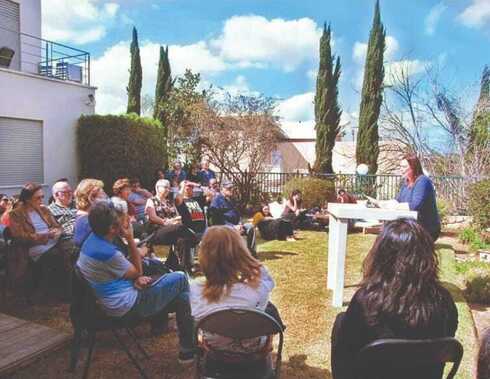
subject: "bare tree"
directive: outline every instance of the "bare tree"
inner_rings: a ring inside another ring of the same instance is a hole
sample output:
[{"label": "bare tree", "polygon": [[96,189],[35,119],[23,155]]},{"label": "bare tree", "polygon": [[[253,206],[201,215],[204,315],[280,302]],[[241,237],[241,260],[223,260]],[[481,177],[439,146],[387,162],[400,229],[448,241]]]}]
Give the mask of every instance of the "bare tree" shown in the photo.
[{"label": "bare tree", "polygon": [[258,194],[259,183],[257,174],[263,170],[268,162],[282,133],[274,112],[275,103],[272,99],[261,96],[246,96],[242,95],[234,96],[227,94],[224,99],[213,104],[214,112],[202,117],[198,127],[199,135],[203,148],[204,153],[208,155],[211,161],[226,177],[234,182],[239,192],[239,196],[243,206],[254,201],[253,197]]}]

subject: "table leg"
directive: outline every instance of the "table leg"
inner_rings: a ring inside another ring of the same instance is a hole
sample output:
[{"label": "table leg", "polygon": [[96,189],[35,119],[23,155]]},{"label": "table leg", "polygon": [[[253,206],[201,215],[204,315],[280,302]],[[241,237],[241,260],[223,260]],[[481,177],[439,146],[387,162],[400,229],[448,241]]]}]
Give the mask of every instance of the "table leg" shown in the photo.
[{"label": "table leg", "polygon": [[329,224],[328,247],[328,256],[327,279],[327,289],[334,290],[334,283],[335,279],[334,275],[334,268],[336,264],[336,261],[334,245],[333,230],[334,228],[335,218],[333,215],[329,215]]},{"label": "table leg", "polygon": [[335,219],[331,231],[333,257],[332,263],[333,267],[332,273],[333,278],[331,279],[333,283],[332,303],[334,307],[341,307],[343,303],[343,296],[344,282],[345,268],[346,246],[347,241],[348,219]]}]

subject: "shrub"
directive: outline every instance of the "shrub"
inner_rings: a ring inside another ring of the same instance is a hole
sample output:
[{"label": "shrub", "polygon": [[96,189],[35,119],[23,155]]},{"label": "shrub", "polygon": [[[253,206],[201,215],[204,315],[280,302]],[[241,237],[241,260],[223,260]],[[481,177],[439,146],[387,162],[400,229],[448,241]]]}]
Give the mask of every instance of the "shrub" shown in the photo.
[{"label": "shrub", "polygon": [[152,189],[155,169],[162,167],[165,152],[164,145],[164,132],[159,121],[138,116],[134,114],[129,115],[83,116],[78,120],[77,139],[80,178],[90,177],[104,180],[106,191],[110,193],[113,183],[117,178],[137,176],[145,187]]},{"label": "shrub", "polygon": [[444,199],[439,198],[441,199],[437,199],[437,207],[439,214],[441,222],[443,225],[447,224],[447,217],[449,216],[450,212],[450,206],[448,202]]},{"label": "shrub", "polygon": [[468,207],[469,213],[473,218],[473,222],[480,228],[485,229],[490,227],[490,179],[486,179],[478,182],[470,186]]},{"label": "shrub", "polygon": [[331,202],[335,201],[335,182],[331,179],[325,179],[310,177],[298,177],[290,180],[284,185],[283,192],[283,196],[287,199],[292,191],[296,189],[300,190],[302,192],[303,206],[305,208],[322,207],[327,201]]},{"label": "shrub", "polygon": [[490,268],[488,264],[485,265],[488,267],[477,267],[470,269],[466,275],[465,285],[466,284],[465,294],[469,302],[484,304],[490,304]]},{"label": "shrub", "polygon": [[490,245],[483,234],[481,233],[473,227],[467,227],[462,230],[459,234],[459,240],[463,243],[469,245],[471,251],[475,251],[481,249],[486,249],[490,247]]}]

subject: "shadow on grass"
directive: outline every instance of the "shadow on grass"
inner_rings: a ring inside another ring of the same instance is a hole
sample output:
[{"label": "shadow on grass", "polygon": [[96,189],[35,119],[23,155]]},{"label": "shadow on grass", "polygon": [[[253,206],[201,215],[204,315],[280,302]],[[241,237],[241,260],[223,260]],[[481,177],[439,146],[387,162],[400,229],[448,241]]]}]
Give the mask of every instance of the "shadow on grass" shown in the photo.
[{"label": "shadow on grass", "polygon": [[452,283],[444,281],[440,282],[450,293],[456,303],[466,303],[466,300],[464,296],[463,292],[459,287]]},{"label": "shadow on grass", "polygon": [[298,255],[298,253],[282,251],[260,251],[258,254],[260,260],[266,261],[271,260],[281,259],[285,257],[286,256],[293,256]]},{"label": "shadow on grass", "polygon": [[331,372],[326,369],[310,366],[306,363],[307,355],[303,354],[298,354],[290,357],[288,361],[283,361],[281,368],[281,378],[286,379],[331,379],[332,377]]},{"label": "shadow on grass", "polygon": [[452,250],[453,248],[454,247],[450,244],[442,243],[437,243],[435,244],[435,248],[436,250],[443,249],[447,249]]}]

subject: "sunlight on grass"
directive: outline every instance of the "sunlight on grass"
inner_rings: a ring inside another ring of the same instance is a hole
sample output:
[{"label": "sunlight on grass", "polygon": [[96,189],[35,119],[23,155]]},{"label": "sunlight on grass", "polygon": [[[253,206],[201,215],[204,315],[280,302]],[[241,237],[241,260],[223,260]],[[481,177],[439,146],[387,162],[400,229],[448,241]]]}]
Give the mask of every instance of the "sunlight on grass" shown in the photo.
[{"label": "sunlight on grass", "polygon": [[[341,310],[331,307],[331,292],[326,290],[327,244],[327,234],[318,232],[302,232],[302,240],[295,242],[272,241],[261,244],[259,250],[259,257],[268,267],[276,281],[276,287],[273,293],[272,300],[278,307],[287,326],[283,358],[283,378],[330,378],[330,333],[336,314]],[[465,347],[465,354],[457,378],[471,378],[476,344],[471,313],[463,297],[457,281],[454,266],[453,250],[440,249],[441,259],[441,278],[454,296],[459,312],[459,326],[457,336]],[[348,252],[346,260],[346,268],[344,302],[348,301],[356,290],[355,285],[360,282],[362,275],[361,271],[362,261],[374,242],[375,236],[371,235],[353,234],[348,237]]]}]

